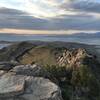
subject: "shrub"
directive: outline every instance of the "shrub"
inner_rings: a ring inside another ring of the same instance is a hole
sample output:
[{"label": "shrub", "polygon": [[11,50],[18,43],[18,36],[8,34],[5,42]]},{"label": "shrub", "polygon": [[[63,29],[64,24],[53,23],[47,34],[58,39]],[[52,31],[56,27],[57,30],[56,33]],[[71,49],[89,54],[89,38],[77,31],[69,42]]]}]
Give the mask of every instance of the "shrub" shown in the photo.
[{"label": "shrub", "polygon": [[76,70],[72,72],[72,77],[71,82],[74,87],[78,87],[83,88],[81,87],[88,88],[88,91],[85,91],[89,94],[88,95],[96,97],[97,96],[99,96],[100,90],[99,84],[98,81],[95,76],[91,71],[86,65],[81,65],[80,68],[79,68]]},{"label": "shrub", "polygon": [[57,79],[62,78],[60,77],[65,77],[66,75],[66,67],[62,67],[53,65],[52,66],[48,65],[43,67],[45,68],[45,70],[51,74],[51,75]]},{"label": "shrub", "polygon": [[89,77],[89,81],[88,86],[90,91],[89,92],[90,97],[91,95],[97,97],[95,96],[99,96],[100,94],[100,86],[98,85],[100,85],[98,81],[94,75],[91,75],[90,79]]},{"label": "shrub", "polygon": [[83,65],[80,66],[80,67],[72,72],[72,77],[71,81],[72,85],[77,86],[87,86],[89,80],[90,74],[90,72],[87,66]]}]

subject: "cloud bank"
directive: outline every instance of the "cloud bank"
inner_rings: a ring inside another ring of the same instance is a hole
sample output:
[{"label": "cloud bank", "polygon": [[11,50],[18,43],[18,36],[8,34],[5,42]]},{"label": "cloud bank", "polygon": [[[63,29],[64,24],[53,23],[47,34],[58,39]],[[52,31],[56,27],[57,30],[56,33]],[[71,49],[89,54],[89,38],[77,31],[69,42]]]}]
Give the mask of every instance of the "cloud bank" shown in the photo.
[{"label": "cloud bank", "polygon": [[19,29],[38,30],[57,30],[66,31],[70,30],[89,31],[100,31],[100,1],[98,0],[16,0],[18,1],[12,0],[1,0],[0,3],[1,8],[0,9],[0,29]]}]

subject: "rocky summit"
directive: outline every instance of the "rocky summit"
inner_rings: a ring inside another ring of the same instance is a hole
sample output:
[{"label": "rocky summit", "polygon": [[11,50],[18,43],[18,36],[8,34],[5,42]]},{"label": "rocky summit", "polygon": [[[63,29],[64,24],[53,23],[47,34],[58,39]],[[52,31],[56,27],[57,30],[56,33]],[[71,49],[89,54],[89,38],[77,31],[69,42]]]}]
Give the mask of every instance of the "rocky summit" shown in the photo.
[{"label": "rocky summit", "polygon": [[[22,66],[17,66],[13,69],[12,70],[1,75],[0,80],[0,100],[63,100],[61,95],[61,91],[59,87],[48,79],[41,77],[38,76],[39,72],[40,74],[41,72],[38,66],[34,65],[20,65]],[[33,74],[31,74],[32,72],[33,70]]]},{"label": "rocky summit", "polygon": [[100,100],[100,53],[93,45],[89,45],[73,43],[55,42],[34,42],[30,41],[32,42],[21,42],[15,43],[9,46],[2,49],[0,49],[0,100]]}]

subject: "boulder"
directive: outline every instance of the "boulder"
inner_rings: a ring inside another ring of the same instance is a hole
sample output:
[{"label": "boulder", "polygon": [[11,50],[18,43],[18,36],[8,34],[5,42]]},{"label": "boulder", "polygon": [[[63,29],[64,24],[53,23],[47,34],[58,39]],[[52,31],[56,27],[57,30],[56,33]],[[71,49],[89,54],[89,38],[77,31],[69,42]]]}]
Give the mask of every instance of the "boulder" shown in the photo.
[{"label": "boulder", "polygon": [[61,92],[59,87],[55,84],[50,81],[49,79],[45,79],[40,77],[28,77],[26,80],[26,85],[27,89],[26,87],[24,94],[21,96],[26,100],[62,100]]},{"label": "boulder", "polygon": [[61,91],[59,87],[55,84],[53,83],[48,79],[47,79],[40,77],[26,76],[20,75],[16,75],[10,72],[6,74],[1,77],[0,82],[0,100],[62,100]]},{"label": "boulder", "polygon": [[50,76],[48,72],[46,72],[43,68],[38,65],[34,64],[35,65],[29,65],[31,64],[27,65],[22,65],[16,66],[11,70],[9,71],[16,73],[18,75],[23,75],[32,76],[45,77],[49,77]]},{"label": "boulder", "polygon": [[25,81],[24,77],[23,77],[19,75],[16,76],[10,73],[8,73],[4,75],[0,78],[0,97],[10,97],[18,95],[24,92]]}]

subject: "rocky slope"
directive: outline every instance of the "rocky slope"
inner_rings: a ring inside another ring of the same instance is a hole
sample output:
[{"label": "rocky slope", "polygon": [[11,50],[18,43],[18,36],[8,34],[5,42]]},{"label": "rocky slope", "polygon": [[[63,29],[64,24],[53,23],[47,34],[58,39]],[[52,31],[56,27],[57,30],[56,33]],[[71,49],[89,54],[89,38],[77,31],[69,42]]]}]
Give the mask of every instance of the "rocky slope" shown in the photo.
[{"label": "rocky slope", "polygon": [[94,46],[87,45],[74,43],[53,42],[23,42],[19,43],[16,43],[8,47],[4,48],[0,50],[0,98],[4,100],[56,100],[62,100],[62,96],[64,100],[99,100],[100,98],[100,65],[98,56],[99,57],[100,56],[96,51],[94,47]]},{"label": "rocky slope", "polygon": [[14,69],[9,70],[8,72],[2,73],[2,75],[0,77],[0,100],[63,100],[61,95],[61,91],[59,87],[48,79],[46,79],[44,74],[48,74],[46,73],[41,69],[42,68],[36,65],[22,65],[20,66],[15,66]]}]

